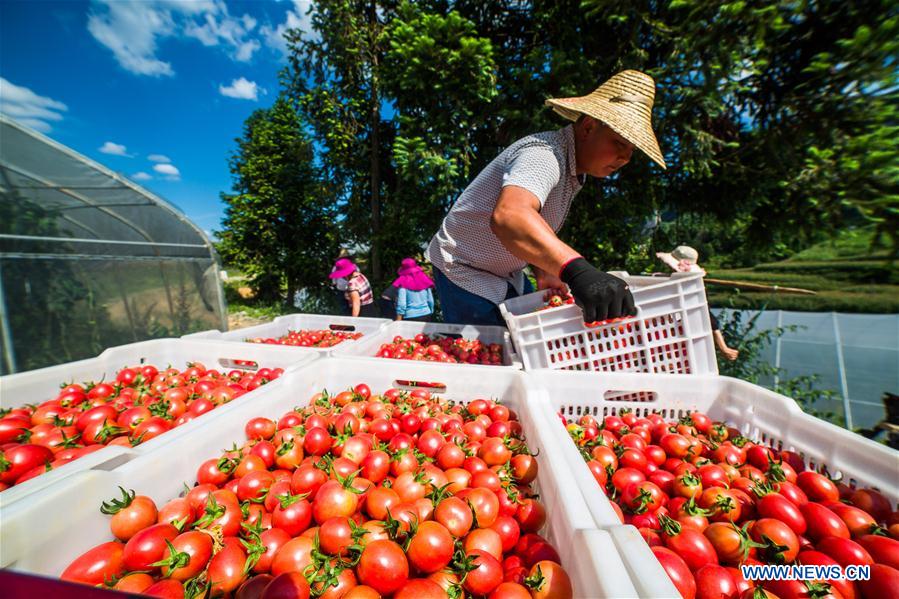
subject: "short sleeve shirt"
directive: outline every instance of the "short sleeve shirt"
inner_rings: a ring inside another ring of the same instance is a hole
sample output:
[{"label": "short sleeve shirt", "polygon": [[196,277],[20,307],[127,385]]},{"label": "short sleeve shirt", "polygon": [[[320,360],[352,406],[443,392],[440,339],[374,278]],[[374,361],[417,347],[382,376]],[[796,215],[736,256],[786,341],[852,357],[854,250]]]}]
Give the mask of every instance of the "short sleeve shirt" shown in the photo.
[{"label": "short sleeve shirt", "polygon": [[513,185],[527,189],[539,199],[542,217],[556,233],[563,225],[573,198],[583,186],[583,179],[577,176],[573,127],[569,125],[561,129],[534,134],[516,141],[485,167],[461,194],[445,218],[437,234],[432,239],[427,250],[429,261],[459,287],[498,304],[504,300],[510,284],[520,295],[523,291],[524,279],[522,270],[527,264],[506,249],[490,228],[491,217],[503,187]]},{"label": "short sleeve shirt", "polygon": [[358,272],[348,279],[345,295],[347,301],[351,301],[351,292],[358,292],[360,296],[360,305],[365,305],[373,303],[373,295],[371,287],[366,277]]}]

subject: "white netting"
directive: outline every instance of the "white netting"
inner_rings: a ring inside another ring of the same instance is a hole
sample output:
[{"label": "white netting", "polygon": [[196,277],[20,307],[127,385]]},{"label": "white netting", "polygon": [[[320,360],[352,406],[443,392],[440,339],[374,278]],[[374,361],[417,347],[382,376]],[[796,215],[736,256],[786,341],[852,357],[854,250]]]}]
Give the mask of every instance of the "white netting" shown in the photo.
[{"label": "white netting", "polygon": [[[899,393],[899,315],[820,313],[777,311],[766,311],[761,314],[756,323],[756,330],[762,330],[796,326],[798,330],[785,332],[766,349],[763,358],[772,364],[783,369],[785,378],[816,374],[819,378],[816,387],[835,391],[838,397],[833,401],[816,403],[816,409],[845,415],[847,428],[869,428],[884,419],[885,414],[881,398],[885,392]],[[720,320],[722,324],[729,319],[731,311],[714,309],[714,313],[724,312]],[[755,315],[756,311],[743,311],[742,322],[746,322]],[[761,382],[770,387],[777,383],[773,379]]]},{"label": "white netting", "polygon": [[193,331],[226,326],[217,255],[209,239],[175,207],[119,175],[57,143],[5,117],[0,117],[0,340],[3,346],[0,373],[15,372],[95,356],[107,347],[152,338],[178,336]]}]

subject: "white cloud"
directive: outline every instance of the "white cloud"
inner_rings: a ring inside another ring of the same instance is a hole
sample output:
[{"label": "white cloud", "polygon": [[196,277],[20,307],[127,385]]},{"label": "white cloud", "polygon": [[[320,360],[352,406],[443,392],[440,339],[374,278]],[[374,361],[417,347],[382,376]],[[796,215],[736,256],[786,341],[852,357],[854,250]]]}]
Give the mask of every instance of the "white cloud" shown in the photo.
[{"label": "white cloud", "polygon": [[150,161],[154,162],[163,163],[170,163],[171,159],[164,155],[158,154],[152,154],[147,157]]},{"label": "white cloud", "polygon": [[62,112],[68,111],[67,106],[63,103],[45,96],[41,96],[27,88],[13,84],[4,78],[0,77],[0,113],[10,117],[18,122],[44,133],[50,132],[52,127],[49,121],[56,122],[63,120]]},{"label": "white cloud", "polygon": [[126,146],[109,141],[107,141],[99,148],[99,152],[107,154],[127,157],[131,157],[127,152]]},{"label": "white cloud", "polygon": [[110,50],[120,65],[133,74],[159,77],[175,75],[171,64],[157,57],[158,43],[167,38],[194,38],[207,47],[220,46],[236,60],[248,62],[261,44],[249,36],[258,23],[248,13],[240,17],[231,16],[225,3],[221,0],[145,0],[138,2],[127,2],[120,0],[92,0],[88,21],[88,29],[95,39]]},{"label": "white cloud", "polygon": [[145,172],[141,171],[133,174],[131,178],[137,181],[146,181],[154,179],[151,175]]},{"label": "white cloud", "polygon": [[266,25],[260,28],[260,32],[264,35],[267,45],[286,59],[288,48],[284,35],[288,29],[300,29],[304,34],[305,39],[315,40],[319,38],[317,33],[312,32],[310,8],[313,0],[293,0],[293,8],[287,12],[284,22],[276,26]]},{"label": "white cloud", "polygon": [[111,51],[120,65],[126,70],[135,74],[151,76],[173,76],[174,71],[169,63],[156,58],[157,39],[173,35],[176,28],[170,11],[159,9],[154,2],[114,2],[110,0],[94,0],[88,19],[88,30],[95,39]]},{"label": "white cloud", "polygon": [[180,172],[178,168],[171,164],[156,164],[153,168],[154,171],[161,174],[165,176],[165,179],[172,181],[176,181],[180,180]]},{"label": "white cloud", "polygon": [[235,55],[235,60],[243,62],[247,62],[251,60],[252,56],[262,45],[255,39],[252,39],[240,45]]},{"label": "white cloud", "polygon": [[233,98],[251,100],[256,101],[260,92],[264,94],[267,92],[263,89],[258,87],[256,83],[242,77],[232,81],[230,86],[219,85],[219,91],[222,95]]}]

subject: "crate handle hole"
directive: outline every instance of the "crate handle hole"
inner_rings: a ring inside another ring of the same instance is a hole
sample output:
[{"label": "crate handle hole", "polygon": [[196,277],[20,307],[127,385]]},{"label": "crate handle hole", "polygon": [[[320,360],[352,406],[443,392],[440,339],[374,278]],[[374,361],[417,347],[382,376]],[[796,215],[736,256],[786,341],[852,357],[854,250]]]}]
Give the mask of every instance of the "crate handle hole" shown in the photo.
[{"label": "crate handle hole", "polygon": [[609,390],[604,393],[603,398],[606,401],[654,402],[658,401],[658,395],[656,391],[640,390],[635,391],[615,390]]},{"label": "crate handle hole", "polygon": [[111,471],[131,461],[135,456],[128,454],[121,455],[111,458],[92,467],[91,470],[106,471]]},{"label": "crate handle hole", "polygon": [[440,382],[431,382],[408,380],[396,379],[393,384],[394,387],[403,390],[413,390],[420,389],[427,390],[433,393],[445,393],[447,389],[447,385]]},{"label": "crate handle hole", "polygon": [[259,369],[259,363],[253,360],[229,358],[221,358],[217,361],[223,368],[230,369],[238,369],[242,370],[255,371]]}]

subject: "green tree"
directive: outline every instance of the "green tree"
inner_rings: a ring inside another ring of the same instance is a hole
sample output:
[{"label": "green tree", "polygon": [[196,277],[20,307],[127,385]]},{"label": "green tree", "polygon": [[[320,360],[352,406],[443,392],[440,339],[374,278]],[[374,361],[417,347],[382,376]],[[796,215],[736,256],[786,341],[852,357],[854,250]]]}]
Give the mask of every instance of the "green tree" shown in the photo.
[{"label": "green tree", "polygon": [[[630,166],[612,178],[590,181],[574,203],[563,235],[599,266],[637,270],[656,264],[652,254],[673,241],[700,243],[731,266],[785,256],[829,235],[845,224],[873,220],[886,240],[898,248],[896,176],[896,53],[899,36],[899,10],[892,0],[835,1],[742,0],[712,3],[681,0],[536,0],[422,0],[402,3],[353,0],[320,0],[312,11],[312,37],[293,30],[288,36],[292,50],[285,80],[321,146],[320,157],[330,179],[340,183],[335,195],[342,217],[341,230],[345,245],[371,249],[369,274],[378,282],[398,256],[421,248],[467,182],[506,146],[526,134],[567,124],[542,105],[546,97],[585,94],[616,72],[629,67],[644,70],[657,80],[655,123],[669,167],[665,172],[638,155]],[[674,226],[656,227],[658,221],[674,222]]]},{"label": "green tree", "polygon": [[238,148],[229,161],[235,194],[221,194],[227,206],[220,238],[220,249],[225,259],[245,270],[259,298],[268,301],[282,299],[282,289],[286,286],[289,298],[300,289],[322,291],[330,262],[337,249],[333,194],[322,178],[315,164],[313,148],[298,113],[286,98],[280,96],[271,108],[257,110],[245,121],[243,137],[236,140]]},{"label": "green tree", "polygon": [[392,150],[393,163],[396,173],[396,189],[385,213],[385,231],[390,233],[390,244],[385,238],[383,245],[393,251],[387,256],[396,264],[405,255],[418,253],[434,233],[446,211],[473,175],[470,168],[475,150],[473,131],[485,124],[491,101],[497,93],[491,40],[477,36],[473,24],[455,11],[444,15],[426,12],[409,3],[403,3],[382,36],[388,49],[381,64],[383,88],[395,107],[397,130]]},{"label": "green tree", "polygon": [[[654,121],[670,168],[664,172],[640,157],[615,177],[591,182],[576,199],[564,234],[598,264],[636,269],[650,265],[655,242],[647,237],[647,225],[658,218],[710,218],[709,234],[735,240],[734,261],[743,262],[792,253],[862,214],[878,222],[885,235],[894,230],[897,210],[894,142],[887,127],[895,125],[898,6],[889,0],[801,2],[760,0],[709,2],[638,0],[556,0],[530,3],[462,1],[450,3],[495,43],[498,67],[497,125],[481,132],[483,151],[473,170],[493,157],[487,144],[506,145],[523,134],[563,124],[548,110],[538,110],[546,96],[585,94],[620,69],[635,68],[651,73],[658,83]],[[820,155],[832,151],[836,168],[821,164]]]},{"label": "green tree", "polygon": [[418,254],[436,230],[447,208],[471,177],[471,161],[476,151],[473,135],[490,116],[489,101],[497,94],[491,41],[477,35],[472,23],[451,11],[428,11],[423,3],[380,3],[345,0],[325,0],[315,4],[311,18],[313,37],[296,30],[286,34],[292,55],[282,78],[321,143],[320,157],[330,179],[339,182],[335,198],[342,215],[341,228],[344,245],[370,249],[367,275],[377,285],[392,277],[393,269],[404,256]]},{"label": "green tree", "polygon": [[302,30],[290,30],[285,34],[290,50],[289,65],[282,75],[283,81],[321,146],[320,158],[327,177],[335,184],[334,198],[340,207],[342,239],[347,246],[356,245],[370,248],[370,277],[375,281],[381,280],[381,223],[382,205],[389,200],[387,187],[392,176],[389,171],[390,141],[393,136],[393,126],[381,117],[383,104],[379,78],[384,49],[381,37],[385,22],[391,18],[393,4],[366,0],[319,0],[313,5],[311,16],[313,38],[305,37]]}]

